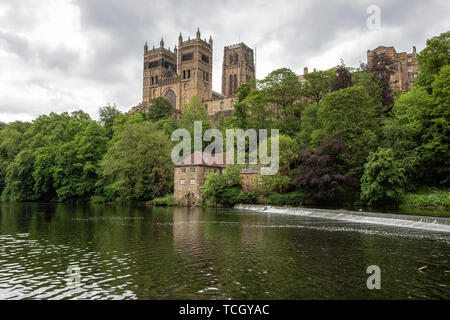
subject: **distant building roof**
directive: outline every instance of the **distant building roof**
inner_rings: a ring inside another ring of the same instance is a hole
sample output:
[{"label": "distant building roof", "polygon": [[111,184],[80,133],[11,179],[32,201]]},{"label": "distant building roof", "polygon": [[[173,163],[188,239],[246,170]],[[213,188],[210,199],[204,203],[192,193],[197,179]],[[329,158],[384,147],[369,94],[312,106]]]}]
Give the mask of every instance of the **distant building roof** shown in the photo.
[{"label": "distant building roof", "polygon": [[259,174],[259,171],[255,169],[251,168],[245,168],[247,169],[243,169],[239,172],[242,174]]},{"label": "distant building roof", "polygon": [[195,152],[184,158],[176,164],[176,166],[197,165],[216,167],[226,167],[226,153],[214,154],[199,151],[195,151]]}]

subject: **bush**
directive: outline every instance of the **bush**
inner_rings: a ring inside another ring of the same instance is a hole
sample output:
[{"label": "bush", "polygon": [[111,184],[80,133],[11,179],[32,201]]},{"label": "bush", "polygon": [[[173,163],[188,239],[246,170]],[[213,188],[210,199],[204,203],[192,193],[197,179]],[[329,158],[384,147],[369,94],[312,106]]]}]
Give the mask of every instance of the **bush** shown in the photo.
[{"label": "bush", "polygon": [[167,196],[153,199],[152,203],[153,203],[154,206],[171,206],[174,204],[173,199],[173,195],[169,195]]},{"label": "bush", "polygon": [[405,194],[401,202],[400,207],[405,208],[420,208],[433,207],[450,209],[450,190],[441,190],[434,188],[430,188],[428,189],[424,189],[416,193],[409,193]]},{"label": "bush", "polygon": [[364,173],[361,179],[361,200],[367,201],[369,205],[390,204],[398,204],[404,194],[403,189],[405,181],[404,169],[398,161],[396,161],[394,153],[391,148],[379,148],[378,151],[370,154],[367,162],[364,167]]},{"label": "bush", "polygon": [[268,203],[272,205],[289,206],[300,206],[303,204],[306,197],[305,193],[299,190],[285,194],[274,194],[269,197],[268,202]]}]

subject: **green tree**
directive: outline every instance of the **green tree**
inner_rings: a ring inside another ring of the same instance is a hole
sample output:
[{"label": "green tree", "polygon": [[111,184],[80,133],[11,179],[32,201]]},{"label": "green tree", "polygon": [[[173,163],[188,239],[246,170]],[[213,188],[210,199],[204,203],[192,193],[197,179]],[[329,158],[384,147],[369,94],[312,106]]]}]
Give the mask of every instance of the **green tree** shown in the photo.
[{"label": "green tree", "polygon": [[148,200],[165,195],[170,192],[173,185],[173,165],[171,161],[171,143],[168,137],[164,132],[156,130],[155,125],[149,122],[144,122],[140,123],[130,123],[126,125],[114,136],[101,164],[105,181],[107,185],[105,187],[105,193],[108,198],[113,201],[129,201],[136,200],[141,201]]},{"label": "green tree", "polygon": [[312,143],[316,145],[329,140],[334,137],[341,137],[346,147],[344,151],[339,155],[346,165],[348,169],[359,177],[362,173],[363,167],[368,155],[371,151],[375,150],[378,144],[378,138],[376,132],[379,124],[375,116],[375,110],[370,104],[370,99],[363,87],[354,86],[330,93],[320,104],[317,113],[317,120],[319,129],[315,130],[312,134]]},{"label": "green tree", "polygon": [[111,139],[113,134],[113,127],[114,121],[121,113],[117,108],[115,105],[112,105],[108,104],[108,105],[99,109],[98,112],[100,120],[100,124],[105,128],[108,138]]},{"label": "green tree", "polygon": [[[178,127],[186,129],[190,132],[192,139],[192,150],[194,150],[194,122],[201,121],[202,125],[202,135],[207,130],[211,128],[211,124],[208,120],[208,114],[204,106],[198,97],[193,96],[189,104],[184,105],[184,112],[181,118],[178,123]],[[210,143],[204,142],[203,143],[202,151],[205,146]]]},{"label": "green tree", "polygon": [[172,107],[168,99],[167,99],[163,97],[159,97],[155,98],[150,101],[150,105],[148,113],[148,119],[154,122],[164,119],[169,118],[172,116]]},{"label": "green tree", "polygon": [[369,205],[390,204],[398,204],[404,193],[404,188],[403,188],[405,181],[404,169],[399,162],[395,160],[395,155],[392,149],[379,148],[376,152],[371,153],[368,158],[368,162],[364,165],[364,173],[361,179],[361,199],[368,202]]},{"label": "green tree", "polygon": [[335,69],[330,69],[325,71],[317,71],[309,73],[304,76],[305,80],[306,80],[302,87],[303,89],[302,95],[307,98],[319,104],[326,96],[330,91],[334,81],[335,75]]},{"label": "green tree", "polygon": [[439,73],[442,67],[450,64],[450,30],[437,36],[427,40],[425,49],[418,54],[418,58],[420,73],[416,81],[416,84],[422,86],[431,94],[433,80]]},{"label": "green tree", "polygon": [[209,173],[206,178],[205,184],[202,188],[202,198],[204,202],[209,202],[215,206],[219,204],[225,206],[232,206],[243,201],[244,197],[245,197],[242,188],[240,174],[241,167],[236,165],[228,165],[224,173]]}]

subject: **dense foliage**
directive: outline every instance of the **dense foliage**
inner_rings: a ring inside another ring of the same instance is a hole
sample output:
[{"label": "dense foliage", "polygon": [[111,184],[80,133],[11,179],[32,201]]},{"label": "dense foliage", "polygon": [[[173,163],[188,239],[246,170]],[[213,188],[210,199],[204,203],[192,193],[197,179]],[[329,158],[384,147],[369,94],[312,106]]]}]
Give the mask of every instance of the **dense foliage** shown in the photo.
[{"label": "dense foliage", "polygon": [[[233,118],[219,119],[215,126],[224,133],[230,128],[253,129],[280,129],[280,171],[275,175],[262,178],[258,189],[246,195],[242,190],[238,167],[229,167],[223,175],[212,173],[208,175],[203,191],[205,201],[212,204],[231,205],[238,202],[254,202],[260,196],[273,203],[297,205],[301,203],[340,204],[395,205],[406,201],[431,205],[431,198],[421,195],[427,190],[433,190],[433,194],[448,194],[450,171],[449,129],[450,109],[450,31],[427,41],[427,46],[418,56],[420,74],[415,83],[408,91],[393,94],[388,79],[397,66],[386,55],[374,55],[370,67],[363,65],[356,69],[347,68],[344,63],[328,70],[310,72],[300,81],[295,73],[285,68],[273,71],[261,80],[252,80],[239,87]],[[108,105],[99,109],[99,121],[94,121],[84,112],[41,115],[31,123],[17,122],[7,124],[0,122],[0,190],[2,200],[9,201],[133,201],[145,201],[160,197],[162,203],[170,202],[167,196],[173,192],[173,171],[170,152],[174,142],[170,141],[171,132],[178,128],[186,128],[193,134],[195,121],[202,121],[202,132],[212,127],[202,101],[195,97],[183,107],[184,114],[178,121],[173,118],[170,103],[164,98],[152,99],[147,113],[123,114],[114,106]]]}]

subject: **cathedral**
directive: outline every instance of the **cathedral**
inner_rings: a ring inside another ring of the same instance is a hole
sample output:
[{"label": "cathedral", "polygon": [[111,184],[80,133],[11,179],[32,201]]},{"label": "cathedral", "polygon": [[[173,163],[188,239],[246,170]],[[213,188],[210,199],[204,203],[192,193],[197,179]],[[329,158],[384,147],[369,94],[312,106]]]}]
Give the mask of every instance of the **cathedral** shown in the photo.
[{"label": "cathedral", "polygon": [[146,43],[144,47],[143,82],[143,102],[140,107],[132,108],[137,111],[147,107],[151,99],[162,96],[168,99],[173,108],[175,115],[181,115],[183,105],[190,102],[191,97],[196,96],[202,101],[211,121],[217,120],[220,115],[231,116],[233,111],[238,87],[251,79],[255,78],[255,66],[253,49],[242,43],[226,46],[224,50],[222,73],[222,93],[212,91],[213,53],[213,40],[211,36],[208,41],[201,38],[200,30],[198,30],[194,39],[184,39],[180,32],[177,46],[172,50],[164,47],[164,42],[162,38],[158,49],[154,47],[150,49]]}]

